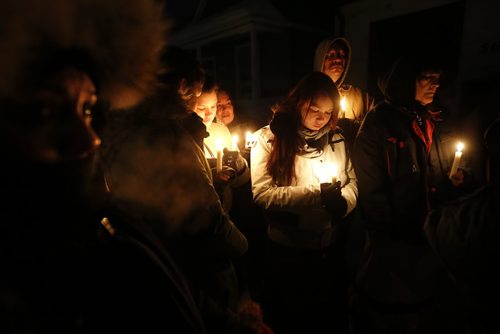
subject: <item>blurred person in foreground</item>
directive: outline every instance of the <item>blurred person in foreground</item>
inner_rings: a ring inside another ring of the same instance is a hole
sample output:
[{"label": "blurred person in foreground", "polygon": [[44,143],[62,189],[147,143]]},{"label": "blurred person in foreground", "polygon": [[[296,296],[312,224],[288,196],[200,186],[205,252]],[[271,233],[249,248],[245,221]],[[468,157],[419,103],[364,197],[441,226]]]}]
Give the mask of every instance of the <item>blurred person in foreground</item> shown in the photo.
[{"label": "blurred person in foreground", "polygon": [[134,218],[131,228],[138,230],[150,241],[154,241],[160,253],[167,253],[174,259],[194,294],[209,333],[239,333],[262,328],[258,322],[263,319],[257,304],[238,304],[237,293],[237,284],[231,271],[231,261],[245,253],[247,248],[246,238],[235,226],[224,211],[212,183],[212,172],[202,150],[204,139],[208,134],[201,118],[191,110],[200,96],[205,79],[204,71],[194,56],[187,50],[174,47],[161,54],[163,70],[159,77],[159,83],[153,94],[135,108],[112,111],[109,115],[104,133],[103,155],[106,180],[114,205]]},{"label": "blurred person in foreground", "polygon": [[154,245],[126,227],[129,216],[123,216],[121,220],[109,219],[108,195],[96,164],[101,142],[97,129],[106,106],[117,108],[131,107],[152,91],[160,67],[159,57],[163,47],[167,25],[161,17],[162,7],[152,1],[42,1],[8,1],[3,1],[0,16],[1,77],[0,82],[0,129],[3,181],[1,209],[2,213],[0,259],[4,271],[0,280],[0,333],[106,333],[119,332],[156,333],[179,329],[184,333],[206,333],[205,326],[190,290],[169,255],[157,252]]}]

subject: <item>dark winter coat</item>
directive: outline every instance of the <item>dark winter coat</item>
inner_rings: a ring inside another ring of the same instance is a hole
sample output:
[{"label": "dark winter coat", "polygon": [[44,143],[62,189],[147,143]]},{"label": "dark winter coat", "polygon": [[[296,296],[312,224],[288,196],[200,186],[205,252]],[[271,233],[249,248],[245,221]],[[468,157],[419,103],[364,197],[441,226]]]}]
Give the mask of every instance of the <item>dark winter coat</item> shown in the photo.
[{"label": "dark winter coat", "polygon": [[[99,223],[103,216],[92,212],[74,197],[56,201],[53,196],[46,196],[46,200],[39,198],[40,207],[25,197],[26,202],[11,202],[9,207],[2,206],[1,250],[0,261],[3,272],[0,279],[0,333],[104,333],[121,332],[162,333],[178,330],[188,333],[199,334],[206,333],[204,321],[187,282],[180,273],[175,263],[166,252],[160,252],[141,234],[131,230],[115,216],[108,217],[112,224],[107,224],[108,229]],[[77,200],[77,206],[67,202]]]},{"label": "dark winter coat", "polygon": [[[417,111],[395,106],[388,103],[383,103],[367,116],[358,136],[354,153],[355,169],[360,182],[360,205],[369,230],[379,230],[387,232],[396,238],[418,241],[423,239],[421,228],[428,210],[452,196],[454,191],[448,176],[454,154],[452,149],[454,142],[450,136],[441,134],[442,120],[440,115],[421,109]],[[425,127],[423,132],[414,118],[418,115],[424,120]]]},{"label": "dark winter coat", "polygon": [[362,292],[377,303],[391,306],[395,313],[406,309],[401,305],[407,305],[407,311],[430,305],[438,292],[440,283],[446,276],[444,269],[426,242],[422,227],[428,211],[433,207],[457,195],[447,175],[453,158],[453,146],[456,142],[444,130],[444,123],[440,113],[433,112],[415,101],[417,67],[410,63],[400,62],[386,78],[384,93],[386,101],[367,114],[356,139],[353,155],[354,168],[358,178],[360,195],[359,202],[361,213],[368,235],[368,242],[357,280],[357,286]]},{"label": "dark winter coat", "polygon": [[[198,116],[185,114],[176,101],[167,96],[161,96],[152,99],[138,109],[131,111],[124,115],[117,115],[112,119],[104,136],[108,144],[103,148],[107,180],[115,202],[126,203],[126,211],[141,218],[135,221],[147,227],[151,232],[173,256],[180,269],[193,284],[195,291],[201,290],[225,309],[229,306],[236,308],[238,284],[232,261],[245,253],[248,248],[247,240],[224,211],[213,185],[211,171],[203,152],[195,142],[194,137],[202,137],[206,131],[202,122],[203,132],[196,124]],[[187,122],[180,122],[176,116],[191,117]]]}]

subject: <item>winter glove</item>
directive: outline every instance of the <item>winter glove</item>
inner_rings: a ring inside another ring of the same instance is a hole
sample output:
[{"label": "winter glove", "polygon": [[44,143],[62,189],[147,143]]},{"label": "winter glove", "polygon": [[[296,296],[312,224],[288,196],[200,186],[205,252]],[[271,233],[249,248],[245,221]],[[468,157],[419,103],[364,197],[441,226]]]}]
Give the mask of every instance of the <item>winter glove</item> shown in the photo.
[{"label": "winter glove", "polygon": [[214,185],[225,186],[226,186],[235,178],[236,174],[236,172],[234,168],[224,165],[223,164],[221,172],[216,172],[216,168],[211,168],[213,179]]},{"label": "winter glove", "polygon": [[223,165],[228,166],[232,168],[236,171],[236,175],[238,176],[244,173],[248,168],[248,164],[239,151],[229,151],[226,147],[223,152],[224,153],[223,158]]},{"label": "winter glove", "polygon": [[239,151],[230,151],[224,148],[223,163],[223,168],[227,167],[234,171],[233,177],[229,179],[230,185],[233,188],[237,188],[250,181],[250,173],[249,168],[247,162],[243,157]]},{"label": "winter glove", "polygon": [[340,219],[346,214],[347,210],[347,202],[344,198],[341,193],[341,186],[340,181],[333,184],[331,183],[321,183],[321,199],[326,210],[331,214],[333,219]]},{"label": "winter glove", "polygon": [[462,186],[464,182],[465,174],[464,170],[460,169],[459,168],[455,174],[450,176],[450,179],[451,183],[454,187],[458,187]]}]

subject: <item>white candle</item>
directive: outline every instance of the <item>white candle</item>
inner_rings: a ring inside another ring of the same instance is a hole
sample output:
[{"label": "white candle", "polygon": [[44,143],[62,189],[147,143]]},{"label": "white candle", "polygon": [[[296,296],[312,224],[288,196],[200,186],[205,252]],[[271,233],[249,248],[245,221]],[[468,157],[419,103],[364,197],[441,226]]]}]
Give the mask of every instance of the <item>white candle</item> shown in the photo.
[{"label": "white candle", "polygon": [[238,135],[233,135],[232,140],[232,146],[231,150],[234,151],[239,151],[238,146],[238,139],[239,141]]},{"label": "white candle", "polygon": [[462,143],[458,143],[457,146],[457,151],[456,151],[449,176],[450,180],[454,174],[458,171],[459,164],[462,154],[462,150],[464,146],[464,144]]},{"label": "white candle", "polygon": [[218,173],[222,171],[222,164],[223,150],[222,145],[223,147],[222,140],[220,139],[216,139],[215,142],[217,156],[216,154],[216,172]]}]

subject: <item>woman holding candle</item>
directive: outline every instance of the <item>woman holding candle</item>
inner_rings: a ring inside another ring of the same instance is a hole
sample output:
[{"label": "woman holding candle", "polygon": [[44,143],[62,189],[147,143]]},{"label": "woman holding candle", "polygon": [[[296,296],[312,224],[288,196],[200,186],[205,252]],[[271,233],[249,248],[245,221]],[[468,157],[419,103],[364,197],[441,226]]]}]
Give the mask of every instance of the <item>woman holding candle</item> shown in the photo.
[{"label": "woman holding candle", "polygon": [[[226,125],[223,123],[215,120],[217,108],[217,98],[218,86],[211,77],[207,77],[200,96],[198,98],[194,107],[194,112],[202,119],[209,136],[204,139],[204,149],[206,158],[215,166],[214,183],[223,203],[225,210],[229,213],[232,203],[232,196],[231,187],[238,187],[249,181],[250,175],[247,161],[241,155],[238,148],[234,144],[234,139]],[[230,167],[223,163],[221,167],[221,159],[227,161],[229,155],[224,153],[232,150],[231,161],[233,162]]]},{"label": "woman holding candle", "polygon": [[[252,188],[254,201],[263,208],[268,222],[268,231],[270,263],[270,276],[266,284],[264,311],[269,317],[270,324],[276,331],[285,333],[328,332],[342,333],[347,331],[347,309],[346,290],[340,258],[339,233],[342,220],[356,205],[357,193],[357,182],[342,136],[335,131],[339,108],[339,94],[333,82],[324,73],[314,72],[304,77],[284,100],[273,106],[274,116],[270,124],[255,133],[256,144],[251,153]],[[325,166],[335,164],[339,167],[337,176]],[[322,180],[322,175],[330,173],[330,177]],[[338,178],[338,182],[332,183],[334,175]]]},{"label": "woman holding candle", "polygon": [[[227,89],[219,89],[217,95],[217,110],[216,117],[217,121],[222,123],[228,127],[232,135],[236,135],[241,139],[239,144],[241,149],[249,149],[249,148],[244,141],[248,132],[253,132],[269,122],[263,120],[264,115],[258,115],[257,113],[250,115],[248,115],[240,111],[236,112],[235,107],[231,98],[232,94],[231,95]],[[247,155],[243,156],[248,159]],[[250,153],[246,151],[243,153]]]},{"label": "woman holding candle", "polygon": [[[422,226],[429,210],[458,195],[463,178],[458,178],[453,184],[449,176],[456,140],[448,140],[444,134],[442,113],[433,111],[434,96],[440,84],[441,71],[432,59],[428,61],[422,57],[413,59],[402,59],[395,63],[391,71],[385,77],[383,88],[385,101],[368,114],[358,133],[353,153],[353,161],[359,181],[361,214],[364,221],[368,236],[365,258],[357,277],[356,317],[354,323],[357,333],[387,333],[387,328],[399,328],[399,333],[420,333],[453,332],[448,326],[455,323],[436,311],[441,305],[436,303],[447,286],[440,284],[448,278],[434,256],[423,234]],[[382,311],[389,316],[382,317]]]}]

